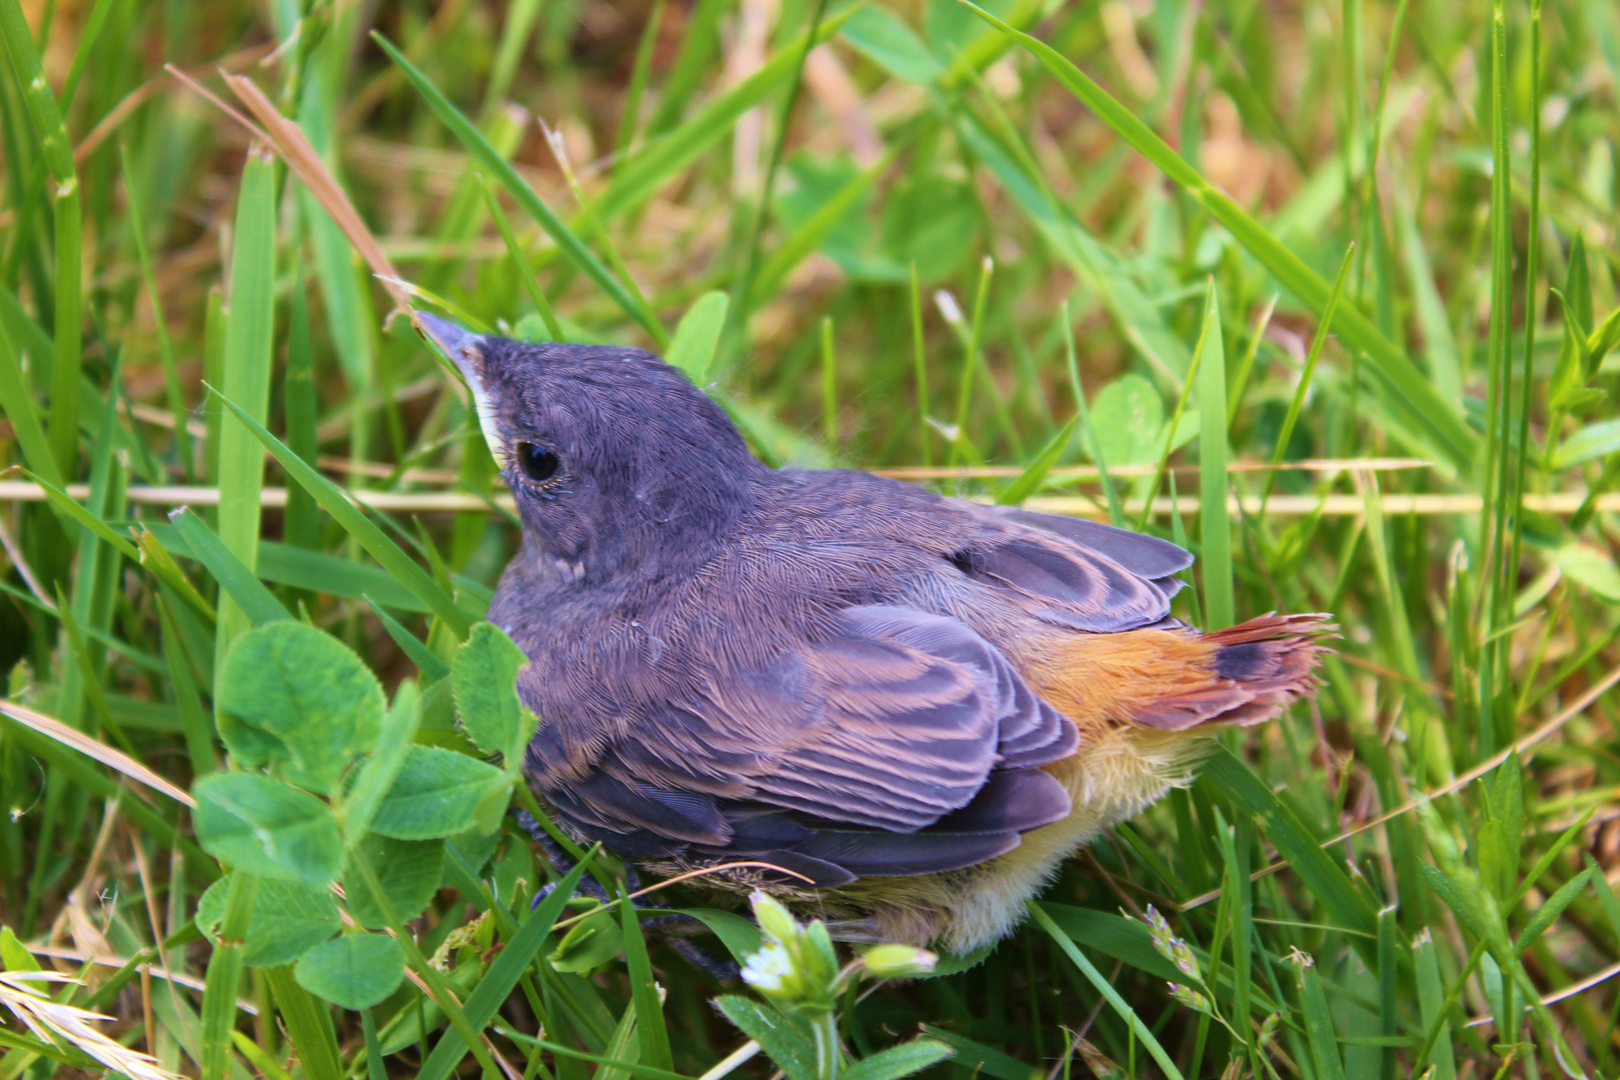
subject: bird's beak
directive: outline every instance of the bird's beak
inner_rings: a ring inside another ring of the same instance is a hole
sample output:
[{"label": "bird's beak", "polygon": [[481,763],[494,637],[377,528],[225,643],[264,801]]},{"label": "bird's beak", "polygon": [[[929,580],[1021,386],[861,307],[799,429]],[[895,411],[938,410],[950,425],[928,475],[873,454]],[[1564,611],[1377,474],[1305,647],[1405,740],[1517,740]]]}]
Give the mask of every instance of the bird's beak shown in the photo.
[{"label": "bird's beak", "polygon": [[504,449],[496,428],[494,403],[485,386],[483,367],[482,337],[450,321],[419,311],[413,313],[414,323],[419,333],[460,371],[472,395],[481,430],[493,457],[501,469],[505,467]]}]

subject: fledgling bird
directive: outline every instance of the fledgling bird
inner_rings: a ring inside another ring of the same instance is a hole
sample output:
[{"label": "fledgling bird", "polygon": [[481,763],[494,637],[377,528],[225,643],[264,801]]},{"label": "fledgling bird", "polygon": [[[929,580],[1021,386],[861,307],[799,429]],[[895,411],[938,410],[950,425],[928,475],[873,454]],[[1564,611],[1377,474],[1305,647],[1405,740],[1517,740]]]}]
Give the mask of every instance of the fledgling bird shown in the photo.
[{"label": "fledgling bird", "polygon": [[488,612],[530,658],[517,687],[540,721],[524,763],[530,783],[572,833],[664,873],[750,860],[782,869],[729,870],[703,881],[738,891],[760,886],[849,940],[897,941],[967,952],[1007,934],[1061,863],[1107,824],[1135,814],[1190,776],[1211,735],[1228,726],[1259,724],[1311,689],[1326,616],[1271,614],[1204,635],[1168,613],[1192,555],[1172,543],[1091,522],[972,503],[859,471],[772,469],[755,459],[728,416],[677,369],[635,348],[512,342],[418,313],[419,327],[465,373],[486,439],[515,497],[524,537]]}]

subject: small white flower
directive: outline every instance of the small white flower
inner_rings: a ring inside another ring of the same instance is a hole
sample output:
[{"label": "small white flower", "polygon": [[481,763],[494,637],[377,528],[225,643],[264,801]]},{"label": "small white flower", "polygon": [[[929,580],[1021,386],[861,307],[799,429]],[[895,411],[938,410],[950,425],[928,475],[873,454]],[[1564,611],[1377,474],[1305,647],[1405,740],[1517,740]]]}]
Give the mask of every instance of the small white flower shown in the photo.
[{"label": "small white flower", "polygon": [[798,981],[791,952],[779,941],[771,940],[759,951],[751,956],[741,970],[741,978],[760,992],[771,995],[788,995],[796,988]]}]

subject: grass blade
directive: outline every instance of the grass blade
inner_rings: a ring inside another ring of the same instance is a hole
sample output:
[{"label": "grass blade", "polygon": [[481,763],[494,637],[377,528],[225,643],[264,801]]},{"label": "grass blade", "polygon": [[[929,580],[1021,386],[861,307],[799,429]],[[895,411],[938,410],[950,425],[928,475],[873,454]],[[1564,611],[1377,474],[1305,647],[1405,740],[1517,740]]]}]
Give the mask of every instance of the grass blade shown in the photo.
[{"label": "grass blade", "polygon": [[364,598],[372,611],[382,623],[385,630],[406,654],[428,682],[435,682],[449,674],[449,667],[422,642],[385,610],[368,596]]},{"label": "grass blade", "polygon": [[[745,112],[763,102],[798,70],[805,43],[802,35],[779,47],[775,55],[750,77],[694,114],[690,119],[620,164],[607,191],[599,198],[594,209],[601,220],[608,221],[635,210],[655,194],[658,189],[725,135]],[[823,20],[815,36],[818,44],[832,37],[860,5],[854,5]]]},{"label": "grass blade", "polygon": [[[249,624],[255,626],[290,617],[289,613],[253,573],[189,508],[183,507],[169,514],[169,518],[194,558],[202,563],[223,589],[222,604],[228,598]],[[216,667],[223,657],[216,656]]]},{"label": "grass blade", "polygon": [[62,112],[45,76],[39,51],[17,0],[0,0],[0,30],[36,132],[41,140],[41,156],[56,186],[52,196],[55,244],[54,335],[49,441],[57,465],[62,474],[71,474],[77,449],[82,346],[81,278],[82,274],[82,215],[79,180]]},{"label": "grass blade", "polygon": [[225,911],[220,928],[218,941],[208,963],[202,1007],[201,1048],[202,1057],[200,1063],[202,1080],[224,1080],[229,1075],[237,993],[242,971],[248,926],[258,888],[258,878],[239,871],[230,875]]},{"label": "grass blade", "polygon": [[[1325,310],[1330,286],[1293,251],[1209,181],[1134,114],[1055,50],[966,0],[959,0],[987,21],[1015,39],[1103,121],[1197,201],[1293,294],[1319,315]],[[1462,473],[1472,472],[1477,439],[1465,425],[1455,403],[1444,401],[1402,350],[1353,307],[1340,307],[1333,325],[1349,347],[1363,350],[1383,384],[1385,405],[1410,431],[1419,432]]]},{"label": "grass blade", "polygon": [[996,496],[996,502],[1000,505],[1019,505],[1037,491],[1061,455],[1068,449],[1080,421],[1079,414],[1073,417],[1054,435],[1031,463]]},{"label": "grass blade", "polygon": [[44,477],[55,487],[61,487],[61,473],[39,418],[22,371],[18,356],[4,327],[0,325],[0,409],[12,426],[25,460],[35,472]]},{"label": "grass blade", "polygon": [[[563,908],[582,878],[595,848],[561,879],[545,899],[529,913],[466,1000],[463,1010],[469,1022],[476,1027],[487,1025],[518,983],[519,979],[540,951]],[[445,1080],[466,1051],[466,1044],[453,1029],[445,1034],[417,1074],[418,1080]]]},{"label": "grass blade", "polygon": [[339,1051],[326,1006],[296,982],[290,965],[266,970],[265,977],[275,1001],[277,1018],[286,1026],[287,1036],[297,1053],[297,1058],[310,1080],[339,1080],[343,1076],[339,1056]]},{"label": "grass blade", "polygon": [[1305,365],[1274,447],[1270,462],[1273,468],[1267,475],[1263,489],[1261,511],[1262,516],[1280,465],[1286,452],[1305,399],[1313,380],[1315,370],[1353,261],[1356,247],[1352,240],[1345,253],[1308,353]]},{"label": "grass blade", "polygon": [[166,316],[147,244],[137,188],[126,148],[121,148],[120,156],[131,235],[135,245],[154,322],[169,408],[174,425],[175,448],[188,483],[194,480],[194,459],[187,422],[189,418],[184,405],[173,345],[169,334]]},{"label": "grass blade", "polygon": [[529,262],[502,209],[486,176],[480,172],[476,177],[483,195],[486,207],[500,234],[516,271],[520,277],[527,293],[546,326],[554,341],[563,342],[567,340],[554,311],[539,283],[536,272]]},{"label": "grass blade", "polygon": [[630,317],[656,338],[662,333],[655,323],[647,321],[642,310],[602,263],[585,246],[578,236],[552,212],[505,158],[501,156],[482,134],[409,59],[380,33],[374,31],[370,36],[402,71],[438,116],[479,163],[552,238],[570,261],[580,269]]},{"label": "grass blade", "polygon": [[663,1008],[640,922],[627,890],[620,901],[620,912],[628,974],[631,982],[632,1000],[637,1018],[636,1030],[641,1058],[650,1067],[667,1070],[672,1068],[670,1040]]},{"label": "grass blade", "polygon": [[402,585],[430,608],[459,639],[464,639],[471,624],[468,618],[425,570],[410,558],[351,502],[341,489],[296,455],[232,400],[224,397],[224,405],[253,437],[278,461],[290,477],[306,488],[332,517]]},{"label": "grass blade", "polygon": [[[274,325],[275,227],[274,161],[267,151],[250,152],[241,182],[231,263],[230,304],[224,339],[223,393],[245,406],[241,416],[248,422],[262,422],[268,413]],[[218,535],[221,545],[252,574],[257,563],[265,456],[247,428],[227,420],[220,425]],[[216,666],[220,665],[230,644],[251,623],[248,614],[238,606],[230,590],[221,598],[216,638]]]},{"label": "grass blade", "polygon": [[1201,541],[1201,569],[1206,629],[1222,629],[1235,623],[1235,610],[1230,521],[1228,515],[1226,362],[1218,299],[1212,278],[1206,293],[1203,328],[1199,331],[1202,353],[1199,359],[1199,399],[1201,419],[1199,442]]},{"label": "grass blade", "polygon": [[1376,939],[1377,921],[1376,913],[1298,817],[1245,765],[1222,746],[1213,752],[1203,768],[1203,777],[1242,810],[1258,819],[1272,844],[1306,884],[1312,896],[1329,912],[1338,925],[1353,933],[1351,942],[1371,965],[1375,960],[1368,941]]},{"label": "grass blade", "polygon": [[1182,1074],[1148,1027],[1101,973],[1057,925],[1038,903],[1030,902],[1027,907],[1036,922],[1080,970],[1128,1026],[1136,1039],[1139,1039],[1170,1080],[1183,1080]]}]

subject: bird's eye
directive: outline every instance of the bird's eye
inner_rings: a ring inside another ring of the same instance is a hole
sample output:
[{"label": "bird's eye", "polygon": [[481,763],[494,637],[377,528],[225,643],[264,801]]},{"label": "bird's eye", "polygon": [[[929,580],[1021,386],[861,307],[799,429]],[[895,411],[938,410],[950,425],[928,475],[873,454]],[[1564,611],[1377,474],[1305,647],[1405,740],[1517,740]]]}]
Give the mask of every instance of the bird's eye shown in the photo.
[{"label": "bird's eye", "polygon": [[532,443],[522,442],[516,445],[516,455],[520,469],[529,481],[538,484],[545,483],[554,477],[560,466],[560,458],[552,451]]}]

